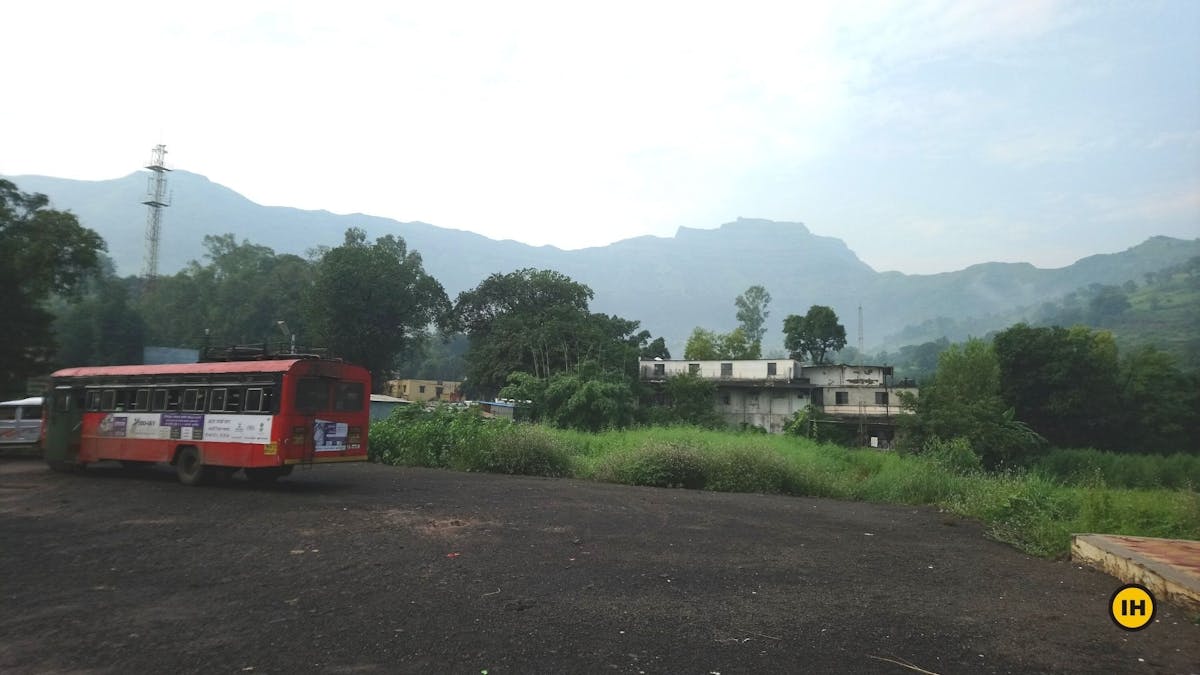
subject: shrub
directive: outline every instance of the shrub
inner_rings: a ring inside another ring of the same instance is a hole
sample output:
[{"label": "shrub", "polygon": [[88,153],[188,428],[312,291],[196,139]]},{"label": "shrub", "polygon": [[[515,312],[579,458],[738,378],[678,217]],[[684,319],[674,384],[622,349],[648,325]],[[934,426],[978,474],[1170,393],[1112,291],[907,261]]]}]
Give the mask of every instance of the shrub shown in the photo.
[{"label": "shrub", "polygon": [[499,425],[485,438],[487,444],[480,454],[482,461],[474,470],[499,473],[556,477],[570,475],[571,463],[570,458],[551,434],[543,428],[509,423]]},{"label": "shrub", "polygon": [[712,491],[797,494],[804,493],[804,483],[799,472],[779,453],[766,448],[741,446],[714,451],[708,459],[705,488]]},{"label": "shrub", "polygon": [[635,485],[659,487],[679,487],[691,489],[704,488],[707,480],[705,456],[698,449],[675,443],[654,443],[639,448],[635,451],[611,455],[597,467],[596,475],[600,480]]},{"label": "shrub", "polygon": [[963,475],[982,471],[982,462],[979,455],[975,453],[969,441],[962,437],[946,440],[936,437],[927,440],[922,449],[921,456],[936,466],[952,473]]}]

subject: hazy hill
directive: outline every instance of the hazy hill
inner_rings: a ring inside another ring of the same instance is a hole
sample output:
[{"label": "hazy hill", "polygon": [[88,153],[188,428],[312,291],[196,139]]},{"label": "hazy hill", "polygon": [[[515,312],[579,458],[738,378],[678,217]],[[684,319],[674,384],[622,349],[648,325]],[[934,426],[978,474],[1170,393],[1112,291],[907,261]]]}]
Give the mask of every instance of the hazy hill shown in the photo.
[{"label": "hazy hill", "polygon": [[[839,239],[814,235],[802,224],[742,218],[712,230],[681,228],[673,238],[639,237],[604,246],[572,251],[490,239],[473,233],[359,214],[346,215],[259,205],[202,176],[178,170],[170,175],[174,204],[166,211],[160,247],[160,273],[171,274],[202,254],[203,235],[228,232],[278,251],[302,254],[314,246],[339,244],[347,227],[361,226],[372,236],[396,233],[422,254],[427,270],[442,282],[452,297],[491,274],[528,266],[555,269],[591,286],[596,294],[593,309],[639,320],[656,335],[664,335],[674,350],[696,325],[726,331],[735,325],[733,299],[752,284],[762,283],[773,295],[766,348],[782,344],[781,322],[788,313],[803,313],[811,304],[829,304],[838,312],[854,342],[857,306],[863,305],[867,346],[876,346],[905,327],[944,317],[984,317],[1051,299],[1088,284],[1121,284],[1200,254],[1200,241],[1157,237],[1121,253],[1091,256],[1063,269],[1040,269],[1028,264],[988,263],[953,272],[923,276],[875,272]],[[11,177],[22,191],[47,193],[55,208],[69,209],[104,237],[120,274],[136,274],[141,268],[144,251],[146,172],[117,179],[92,182],[33,176]]]}]

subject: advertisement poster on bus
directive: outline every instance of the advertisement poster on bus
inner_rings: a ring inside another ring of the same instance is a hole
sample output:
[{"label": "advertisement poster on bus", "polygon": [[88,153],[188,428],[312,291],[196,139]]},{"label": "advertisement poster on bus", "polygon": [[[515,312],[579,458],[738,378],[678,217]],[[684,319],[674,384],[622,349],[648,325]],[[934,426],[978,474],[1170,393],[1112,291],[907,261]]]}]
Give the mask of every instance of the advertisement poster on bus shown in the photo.
[{"label": "advertisement poster on bus", "polygon": [[167,412],[163,413],[133,413],[123,416],[107,415],[100,423],[97,432],[99,436],[141,439],[203,440],[212,442],[269,443],[271,439],[272,416],[268,415],[244,415]]},{"label": "advertisement poster on bus", "polygon": [[348,424],[344,423],[317,419],[314,423],[314,450],[318,452],[341,451],[347,450]]},{"label": "advertisement poster on bus", "polygon": [[204,425],[204,435],[206,440],[251,443],[270,443],[271,421],[271,415],[244,415],[210,414],[205,416]]}]

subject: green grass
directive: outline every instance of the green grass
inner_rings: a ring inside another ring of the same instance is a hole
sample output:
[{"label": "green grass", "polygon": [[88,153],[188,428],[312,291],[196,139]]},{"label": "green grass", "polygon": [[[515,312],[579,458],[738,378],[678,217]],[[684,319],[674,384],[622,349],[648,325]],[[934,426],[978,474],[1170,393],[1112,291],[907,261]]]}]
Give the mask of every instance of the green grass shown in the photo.
[{"label": "green grass", "polygon": [[[1200,498],[1193,487],[1116,487],[1107,483],[1102,469],[1061,476],[1047,469],[990,475],[975,468],[951,445],[927,456],[908,456],[869,450],[852,450],[799,438],[673,427],[631,429],[593,434],[487,420],[468,413],[437,412],[399,415],[372,425],[370,443],[372,458],[383,463],[517,474],[563,476],[634,485],[808,496],[887,503],[934,506],[983,522],[990,536],[1037,556],[1058,557],[1068,553],[1070,533],[1085,532],[1200,539]],[[1176,471],[1193,457],[1168,459]],[[1145,466],[1153,466],[1154,458],[1139,457]],[[1154,476],[1169,469],[1144,469]],[[1070,465],[1087,464],[1077,457]]]}]

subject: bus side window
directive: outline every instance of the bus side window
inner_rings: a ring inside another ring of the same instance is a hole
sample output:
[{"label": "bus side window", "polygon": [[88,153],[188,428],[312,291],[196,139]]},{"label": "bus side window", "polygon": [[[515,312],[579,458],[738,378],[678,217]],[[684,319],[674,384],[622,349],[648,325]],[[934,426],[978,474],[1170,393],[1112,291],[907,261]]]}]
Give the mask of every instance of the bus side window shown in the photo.
[{"label": "bus side window", "polygon": [[246,412],[259,412],[263,410],[262,406],[263,400],[263,388],[247,388],[243,410]]},{"label": "bus side window", "polygon": [[226,404],[226,412],[239,412],[241,409],[241,403],[242,397],[240,389],[230,389],[228,393]]},{"label": "bus side window", "polygon": [[210,410],[214,412],[221,412],[226,410],[226,394],[227,390],[224,388],[214,388],[211,393],[210,398]]},{"label": "bus side window", "polygon": [[275,394],[274,387],[264,387],[262,391],[262,402],[259,408],[261,412],[273,413],[275,410]]},{"label": "bus side window", "polygon": [[111,389],[107,389],[102,392],[100,409],[104,411],[112,411],[115,407],[116,392]]},{"label": "bus side window", "polygon": [[130,404],[130,391],[126,389],[116,390],[116,401],[114,407],[116,411],[125,411],[130,409],[129,402]]},{"label": "bus side window", "polygon": [[55,411],[65,413],[70,411],[71,393],[67,390],[57,390],[54,395],[55,401],[54,399]]},{"label": "bus side window", "polygon": [[200,389],[186,389],[183,395],[183,410],[189,412],[203,412],[206,398],[206,390]]},{"label": "bus side window", "polygon": [[174,389],[168,391],[167,400],[165,409],[169,411],[180,411],[180,401],[182,394],[181,390]]},{"label": "bus side window", "polygon": [[168,391],[167,390],[161,389],[156,389],[153,393],[152,411],[166,411]]},{"label": "bus side window", "polygon": [[150,396],[150,389],[139,389],[136,393],[134,403],[131,409],[135,411],[140,411],[144,412],[149,410]]},{"label": "bus side window", "polygon": [[100,410],[101,392],[94,390],[87,392],[85,409],[89,411],[96,411]]}]

